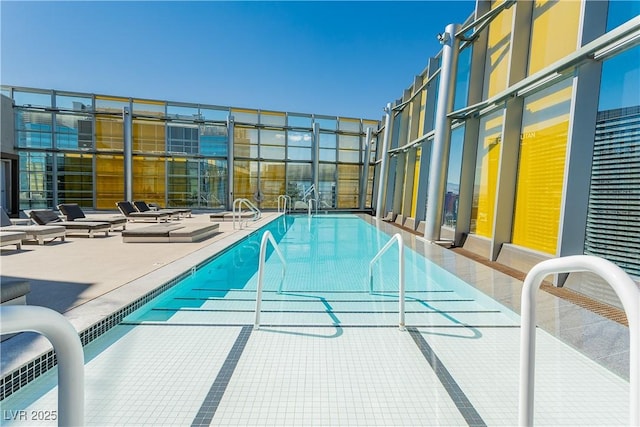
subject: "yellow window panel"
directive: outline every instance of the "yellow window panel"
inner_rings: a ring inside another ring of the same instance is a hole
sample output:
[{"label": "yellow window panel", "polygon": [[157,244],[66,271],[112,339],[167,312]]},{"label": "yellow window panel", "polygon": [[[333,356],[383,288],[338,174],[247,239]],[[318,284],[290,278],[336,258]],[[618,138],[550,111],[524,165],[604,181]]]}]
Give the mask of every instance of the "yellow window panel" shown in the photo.
[{"label": "yellow window panel", "polygon": [[569,121],[569,110],[572,93],[571,78],[526,99],[520,147],[516,197],[512,240],[514,244],[554,255],[556,254],[561,206],[562,201]]},{"label": "yellow window panel", "polygon": [[532,22],[532,27],[528,74],[532,74],[575,51],[577,47],[582,2],[573,0],[535,0]]}]

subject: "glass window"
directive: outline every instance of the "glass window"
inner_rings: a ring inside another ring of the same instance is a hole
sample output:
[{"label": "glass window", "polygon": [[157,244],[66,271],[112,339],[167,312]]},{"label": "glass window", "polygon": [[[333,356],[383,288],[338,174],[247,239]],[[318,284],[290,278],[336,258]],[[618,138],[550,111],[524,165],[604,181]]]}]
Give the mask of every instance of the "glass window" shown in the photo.
[{"label": "glass window", "polygon": [[124,145],[124,130],[122,118],[103,117],[97,116],[95,117],[96,135],[96,149],[108,151],[112,150],[123,151]]},{"label": "glass window", "polygon": [[236,160],[234,163],[234,198],[246,198],[250,200],[254,200],[254,195],[258,189],[258,161]]},{"label": "glass window", "polygon": [[640,2],[636,1],[609,1],[608,4],[607,27],[607,32],[630,20],[640,15]]},{"label": "glass window", "polygon": [[347,132],[360,133],[360,121],[357,119],[340,118],[339,121],[339,130]]},{"label": "glass window", "polygon": [[360,143],[360,136],[342,135],[338,135],[339,147],[339,152],[338,159],[340,162],[351,163],[359,163],[361,158]]},{"label": "glass window", "polygon": [[305,115],[290,114],[287,115],[287,123],[289,127],[309,129],[313,128],[312,127],[312,120],[311,116]]},{"label": "glass window", "polygon": [[198,147],[199,127],[194,127],[169,126],[167,129],[168,131],[168,151],[173,153],[198,154]]},{"label": "glass window", "polygon": [[254,128],[243,127],[239,126],[234,126],[234,157],[254,158],[258,158],[258,130]]},{"label": "glass window", "polygon": [[133,100],[133,113],[143,115],[145,116],[162,117],[165,115],[165,103],[158,101],[149,101]]},{"label": "glass window", "polygon": [[76,203],[83,207],[93,208],[93,156],[89,154],[69,153],[57,154],[57,179],[58,203]]},{"label": "glass window", "polygon": [[258,116],[258,112],[255,110],[244,109],[240,109],[232,108],[231,111],[231,115],[233,115],[235,123],[255,124],[259,124]]},{"label": "glass window", "polygon": [[338,165],[338,199],[337,208],[358,208],[358,203],[360,187],[359,185],[360,179],[360,166],[356,165]]},{"label": "glass window", "polygon": [[636,46],[609,59],[603,63],[600,88],[600,94],[595,133],[593,160],[590,178],[589,200],[587,214],[586,236],[584,250],[585,254],[600,256],[616,264],[628,273],[640,277],[640,250],[631,243],[640,241],[640,159],[640,46]]},{"label": "glass window", "polygon": [[285,194],[286,186],[285,163],[267,162],[260,162],[260,192],[259,203],[261,208],[277,208],[277,199],[280,194]]},{"label": "glass window", "polygon": [[81,111],[92,110],[92,99],[89,97],[74,96],[60,95],[56,95],[56,107],[60,109],[70,110],[77,111]]},{"label": "glass window", "polygon": [[285,127],[286,123],[286,117],[284,113],[271,112],[267,111],[260,111],[260,123],[264,125],[269,126]]},{"label": "glass window", "polygon": [[201,119],[199,112],[197,107],[189,107],[183,106],[167,105],[167,115],[169,118],[181,120],[197,120]]},{"label": "glass window", "polygon": [[315,123],[319,124],[320,129],[329,130],[335,131],[337,127],[337,121],[335,118],[323,117],[316,116],[314,119]]},{"label": "glass window", "polygon": [[165,126],[164,122],[158,121],[134,119],[132,125],[133,147],[133,151],[144,153],[161,153],[165,152]]},{"label": "glass window", "polygon": [[53,148],[53,138],[52,113],[23,110],[17,109],[16,114],[17,146],[21,147],[38,148]]},{"label": "glass window", "polygon": [[[485,78],[483,88],[483,99],[489,98],[506,89],[508,81],[509,66],[511,55],[511,39],[513,15],[515,8],[511,7],[501,11],[493,20],[489,26],[486,58],[485,67]],[[504,2],[492,2],[492,9],[502,4]]]},{"label": "glass window", "polygon": [[205,159],[200,161],[200,175],[199,179],[200,185],[200,197],[199,204],[201,207],[214,208],[223,208],[226,206],[228,179],[228,165],[226,160]]},{"label": "glass window", "polygon": [[471,68],[472,48],[473,44],[469,44],[466,48],[459,53],[456,80],[454,104],[454,111],[463,108],[467,105]]},{"label": "glass window", "polygon": [[327,207],[334,208],[337,206],[337,194],[336,190],[337,180],[337,164],[321,163],[319,165],[318,182],[319,204],[319,208]]},{"label": "glass window", "polygon": [[95,107],[97,111],[108,112],[113,113],[117,113],[121,114],[124,107],[129,107],[130,104],[128,99],[124,98],[115,98],[111,97],[95,96]]},{"label": "glass window", "polygon": [[287,175],[287,187],[286,194],[292,198],[292,206],[295,206],[295,202],[302,200],[305,190],[311,187],[312,181],[312,168],[310,163],[288,163],[286,171]]},{"label": "glass window", "polygon": [[225,108],[200,108],[200,115],[203,120],[210,121],[215,121],[226,122],[228,118],[229,114],[229,110]]},{"label": "glass window", "polygon": [[16,106],[37,107],[52,107],[52,97],[51,93],[33,92],[14,90],[14,102]]},{"label": "glass window", "polygon": [[166,166],[165,157],[155,157],[139,156],[133,155],[133,199],[156,203],[163,205],[165,204],[166,184],[165,186]]},{"label": "glass window", "polygon": [[169,158],[167,164],[168,186],[167,191],[168,207],[200,207],[199,176],[200,163],[199,160],[175,157]]},{"label": "glass window", "polygon": [[459,194],[462,156],[465,129],[463,125],[452,131],[451,138],[451,144],[448,168],[445,199],[444,200],[444,207],[443,224],[452,227],[456,226],[457,221]]},{"label": "glass window", "polygon": [[539,92],[525,98],[522,122],[512,242],[517,245],[555,255],[557,246],[560,214],[562,201],[570,108],[572,93],[572,79],[569,78]]},{"label": "glass window", "polygon": [[287,146],[288,144],[287,156],[289,160],[306,161],[312,161],[311,153],[312,133],[310,132],[295,131],[289,130],[287,133]]},{"label": "glass window", "polygon": [[202,125],[199,127],[200,133],[200,154],[207,156],[226,157],[228,150],[228,131],[226,125]]},{"label": "glass window", "polygon": [[503,110],[498,110],[480,119],[480,128],[478,140],[472,208],[470,232],[486,237],[491,237],[493,232],[493,225],[497,180],[500,155],[500,148],[503,123]]},{"label": "glass window", "polygon": [[53,207],[53,155],[50,153],[28,152],[19,152],[19,159],[20,191],[19,198],[20,209],[44,209]]},{"label": "glass window", "polygon": [[582,2],[576,1],[535,0],[532,21],[529,56],[528,75],[532,74],[575,51],[577,47],[581,12],[581,6]]},{"label": "glass window", "polygon": [[122,155],[103,155],[101,154],[96,156],[96,208],[101,209],[107,209],[112,210],[116,208],[116,202],[124,200],[124,159]]},{"label": "glass window", "polygon": [[56,125],[55,129],[56,135],[56,146],[61,149],[87,150],[93,148],[93,124],[91,116],[83,116],[58,113],[56,116]]}]

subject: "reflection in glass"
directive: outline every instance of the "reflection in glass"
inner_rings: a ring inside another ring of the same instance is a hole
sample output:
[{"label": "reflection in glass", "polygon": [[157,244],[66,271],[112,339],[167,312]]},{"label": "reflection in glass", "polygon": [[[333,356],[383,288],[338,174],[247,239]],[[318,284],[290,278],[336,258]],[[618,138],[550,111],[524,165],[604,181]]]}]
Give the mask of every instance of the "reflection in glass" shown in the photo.
[{"label": "reflection in glass", "polygon": [[448,171],[444,204],[443,225],[451,227],[455,227],[457,222],[459,195],[462,155],[464,136],[464,126],[460,126],[452,131],[450,153],[448,165]]},{"label": "reflection in glass", "polygon": [[[597,115],[590,185],[584,253],[603,257],[615,263],[631,275],[640,276],[640,248],[636,242],[640,242],[640,215],[640,45],[619,54],[603,63],[600,90],[599,110]],[[626,2],[610,2],[610,10],[614,3],[628,3]]]}]

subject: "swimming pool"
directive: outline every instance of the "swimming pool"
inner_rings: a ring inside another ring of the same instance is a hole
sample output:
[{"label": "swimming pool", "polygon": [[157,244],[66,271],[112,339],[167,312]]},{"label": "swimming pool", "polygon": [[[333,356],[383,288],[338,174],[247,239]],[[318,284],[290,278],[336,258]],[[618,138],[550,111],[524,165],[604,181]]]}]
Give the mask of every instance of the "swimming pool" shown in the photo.
[{"label": "swimming pool", "polygon": [[[281,284],[282,264],[269,247],[265,268],[262,313],[262,323],[273,326],[292,325],[345,326],[362,325],[377,326],[398,324],[398,250],[390,250],[374,266],[372,293],[368,276],[369,263],[390,237],[353,215],[323,215],[319,216],[283,216],[266,227],[274,236],[287,264],[286,274]],[[162,322],[176,324],[252,324],[255,311],[258,257],[262,232],[253,234],[230,250],[202,266],[172,289],[127,317],[124,323],[131,324]],[[455,325],[517,325],[517,315],[409,248],[405,255],[406,308],[407,324],[448,326]]]},{"label": "swimming pool", "polygon": [[[253,332],[257,258],[262,229],[193,271],[191,275],[125,318],[120,324],[86,347],[86,422],[95,425],[193,425],[224,424],[292,425],[310,424],[511,425],[517,423],[517,400],[519,317],[512,311],[444,269],[468,270],[469,265],[437,248],[429,248],[446,259],[442,266],[429,261],[412,248],[405,249],[407,301],[406,332],[397,331],[397,252],[392,249],[375,265],[373,293],[369,293],[368,262],[391,237],[357,216],[280,217],[266,227],[276,236],[287,263],[287,273],[279,293],[281,267],[278,258],[271,255],[266,263],[262,329]],[[628,412],[628,383],[543,331],[538,331],[537,424],[625,424]],[[28,425],[19,419],[10,419],[13,413],[53,410],[56,406],[55,369],[3,401],[4,425]],[[496,287],[503,278],[491,277]],[[476,276],[490,273],[477,269]]]}]

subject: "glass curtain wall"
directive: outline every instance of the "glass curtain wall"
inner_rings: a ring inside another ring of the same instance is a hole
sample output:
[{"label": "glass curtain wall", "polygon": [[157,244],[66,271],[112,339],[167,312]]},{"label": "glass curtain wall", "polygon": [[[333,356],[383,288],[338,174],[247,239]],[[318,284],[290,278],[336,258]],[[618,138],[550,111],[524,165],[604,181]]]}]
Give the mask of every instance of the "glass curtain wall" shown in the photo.
[{"label": "glass curtain wall", "polygon": [[[133,198],[172,207],[227,208],[229,173],[233,173],[235,196],[247,198],[267,209],[276,208],[278,194],[289,194],[300,202],[305,191],[313,184],[314,122],[320,125],[319,146],[318,187],[322,208],[359,208],[362,167],[371,160],[363,158],[363,122],[358,119],[221,107],[203,107],[193,104],[182,104],[99,95],[78,94],[39,89],[21,90],[3,86],[2,93],[13,97],[20,172],[20,208],[53,207],[60,202],[79,203],[82,207],[113,210],[125,196],[125,125],[122,112],[125,107],[131,110],[132,174]],[[227,124],[228,116],[234,116],[234,153],[228,153],[229,139]],[[378,121],[367,120],[367,126],[377,130]],[[229,171],[229,154],[234,156],[233,171]],[[366,204],[371,206],[371,195],[367,194]],[[371,184],[375,176],[372,171],[368,179]],[[372,164],[376,147],[374,139]]]},{"label": "glass curtain wall", "polygon": [[[586,232],[584,253],[603,257],[615,263],[632,275],[640,276],[640,46],[636,46],[611,58],[603,63],[596,127]],[[614,18],[616,13],[610,13]],[[615,10],[611,12],[625,12]]]}]

